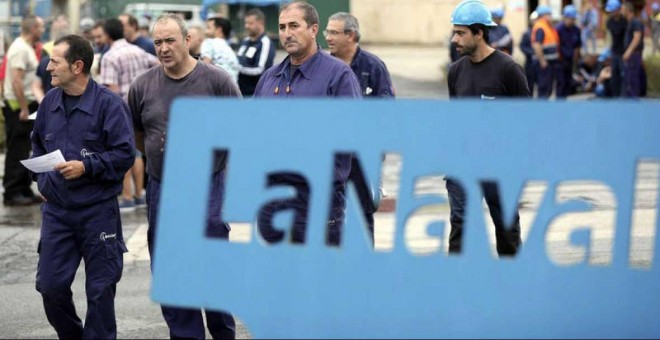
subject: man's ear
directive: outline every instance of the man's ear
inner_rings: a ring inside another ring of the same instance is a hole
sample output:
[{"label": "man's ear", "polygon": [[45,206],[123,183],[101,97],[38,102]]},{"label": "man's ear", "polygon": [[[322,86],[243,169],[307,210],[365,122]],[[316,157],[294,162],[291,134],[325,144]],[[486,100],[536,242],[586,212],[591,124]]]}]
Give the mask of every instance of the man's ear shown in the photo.
[{"label": "man's ear", "polygon": [[79,75],[83,73],[84,65],[83,61],[82,60],[78,60],[74,62],[72,66],[73,66],[73,72],[75,75]]}]

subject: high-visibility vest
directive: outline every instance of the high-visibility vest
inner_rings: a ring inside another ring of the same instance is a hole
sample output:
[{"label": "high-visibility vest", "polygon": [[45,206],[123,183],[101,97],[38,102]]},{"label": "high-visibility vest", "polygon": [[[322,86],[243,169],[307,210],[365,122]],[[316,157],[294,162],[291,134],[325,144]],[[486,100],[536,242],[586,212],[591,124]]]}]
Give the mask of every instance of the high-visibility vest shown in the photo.
[{"label": "high-visibility vest", "polygon": [[559,36],[557,31],[551,24],[548,19],[542,18],[535,23],[533,27],[532,32],[531,38],[533,43],[536,42],[536,33],[539,29],[544,31],[544,38],[542,42],[539,42],[542,46],[544,56],[547,61],[560,60],[559,47]]}]

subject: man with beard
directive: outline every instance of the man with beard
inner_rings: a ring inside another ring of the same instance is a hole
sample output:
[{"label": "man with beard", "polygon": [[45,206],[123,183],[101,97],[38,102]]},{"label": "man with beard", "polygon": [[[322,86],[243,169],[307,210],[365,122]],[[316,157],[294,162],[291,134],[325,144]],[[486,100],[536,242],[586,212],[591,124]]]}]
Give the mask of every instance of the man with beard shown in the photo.
[{"label": "man with beard", "polygon": [[[457,6],[452,15],[453,33],[452,42],[456,44],[458,52],[463,56],[450,67],[448,81],[450,98],[467,98],[496,99],[502,97],[530,97],[524,70],[508,55],[490,46],[488,39],[489,28],[495,26],[489,10],[481,1],[465,0]],[[521,243],[519,216],[517,212],[509,226],[503,219],[501,204],[499,200],[497,183],[492,181],[483,181],[481,186],[496,229],[497,252],[501,256],[514,256]],[[446,185],[449,196],[451,230],[449,241],[449,253],[457,253],[461,252],[463,222],[465,213],[466,195],[460,183],[448,177]]]}]

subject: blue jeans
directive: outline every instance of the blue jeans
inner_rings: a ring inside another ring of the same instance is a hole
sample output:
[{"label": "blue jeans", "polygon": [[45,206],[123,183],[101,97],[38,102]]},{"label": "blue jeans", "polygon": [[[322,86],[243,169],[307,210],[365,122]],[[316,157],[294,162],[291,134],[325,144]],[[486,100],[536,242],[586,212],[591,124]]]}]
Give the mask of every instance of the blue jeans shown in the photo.
[{"label": "blue jeans", "polygon": [[[162,313],[170,331],[171,339],[184,338],[204,339],[205,335],[203,318],[201,309],[191,309],[166,306],[161,306]],[[222,221],[221,211],[222,205],[222,197],[224,193],[224,172],[218,172],[213,175],[207,218],[207,236],[227,239],[229,235],[229,226]],[[155,244],[155,234],[157,230],[157,221],[160,198],[161,182],[149,176],[146,192],[146,199],[148,207],[147,216],[149,224],[148,235],[148,245],[153,267]],[[235,339],[235,322],[231,314],[225,312],[205,310],[208,329],[214,339]]]}]

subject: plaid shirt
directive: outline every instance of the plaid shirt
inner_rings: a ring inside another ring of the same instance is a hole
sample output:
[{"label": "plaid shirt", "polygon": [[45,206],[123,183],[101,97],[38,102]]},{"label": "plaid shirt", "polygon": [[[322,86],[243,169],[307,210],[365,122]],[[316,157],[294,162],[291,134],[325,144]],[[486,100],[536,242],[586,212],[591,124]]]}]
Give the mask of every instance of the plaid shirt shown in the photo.
[{"label": "plaid shirt", "polygon": [[128,92],[132,81],[150,68],[159,64],[158,59],[154,56],[138,47],[129,43],[123,38],[114,42],[109,49],[103,56],[101,63],[100,79],[99,83],[106,85],[115,85],[119,86],[120,91],[119,95],[125,100],[127,100]]}]

